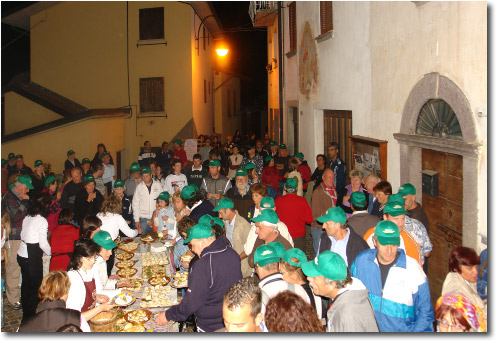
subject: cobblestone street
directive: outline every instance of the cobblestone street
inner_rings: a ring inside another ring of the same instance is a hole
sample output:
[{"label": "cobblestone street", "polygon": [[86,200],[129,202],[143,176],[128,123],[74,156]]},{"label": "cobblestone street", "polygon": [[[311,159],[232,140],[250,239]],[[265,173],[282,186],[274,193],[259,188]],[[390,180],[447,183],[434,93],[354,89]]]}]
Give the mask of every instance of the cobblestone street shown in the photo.
[{"label": "cobblestone street", "polygon": [[[7,302],[5,293],[2,293],[2,297],[3,309],[2,313],[3,325],[1,329],[2,332],[15,332],[19,326],[22,318],[22,309],[18,310],[14,310]],[[5,273],[4,265],[2,261],[1,275],[4,279]]]}]

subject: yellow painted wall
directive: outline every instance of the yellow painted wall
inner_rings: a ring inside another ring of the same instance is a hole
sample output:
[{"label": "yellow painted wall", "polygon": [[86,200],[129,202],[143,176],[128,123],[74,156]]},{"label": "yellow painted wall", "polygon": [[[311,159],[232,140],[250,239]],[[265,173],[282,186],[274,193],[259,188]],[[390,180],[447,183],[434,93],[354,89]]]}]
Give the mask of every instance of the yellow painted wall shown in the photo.
[{"label": "yellow painted wall", "polygon": [[97,149],[97,144],[103,142],[115,159],[116,152],[124,148],[124,118],[115,118],[113,119],[90,119],[18,140],[2,144],[2,157],[5,158],[11,152],[23,155],[25,163],[32,168],[35,160],[40,159],[45,162],[49,162],[52,166],[52,171],[56,173],[61,173],[64,167],[64,163],[67,158],[66,154],[69,149],[76,151],[76,156],[80,161],[86,157],[92,159]]},{"label": "yellow painted wall", "polygon": [[14,92],[7,92],[5,95],[5,112],[9,114],[5,116],[5,134],[7,135],[59,119],[63,117],[56,113],[37,104]]}]

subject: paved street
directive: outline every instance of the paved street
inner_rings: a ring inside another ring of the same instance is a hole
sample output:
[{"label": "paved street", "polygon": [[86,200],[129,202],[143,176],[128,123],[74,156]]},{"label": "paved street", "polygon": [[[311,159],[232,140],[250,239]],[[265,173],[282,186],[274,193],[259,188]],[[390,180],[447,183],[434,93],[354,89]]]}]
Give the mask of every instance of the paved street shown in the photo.
[{"label": "paved street", "polygon": [[[3,303],[3,313],[2,311],[4,325],[1,329],[2,332],[15,332],[19,325],[22,318],[22,309],[18,310],[14,310],[7,302],[5,293],[3,293],[2,301]],[[1,275],[3,279],[5,275],[4,263],[2,263]]]}]

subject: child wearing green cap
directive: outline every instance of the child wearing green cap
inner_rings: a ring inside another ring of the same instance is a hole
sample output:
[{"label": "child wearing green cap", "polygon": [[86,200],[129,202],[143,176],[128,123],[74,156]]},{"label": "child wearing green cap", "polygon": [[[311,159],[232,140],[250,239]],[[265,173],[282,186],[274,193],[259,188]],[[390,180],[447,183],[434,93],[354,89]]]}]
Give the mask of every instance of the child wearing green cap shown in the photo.
[{"label": "child wearing green cap", "polygon": [[158,233],[162,233],[170,239],[176,238],[177,233],[175,229],[174,209],[170,202],[170,196],[168,192],[161,192],[156,200],[157,206],[156,212],[154,212],[154,218]]}]

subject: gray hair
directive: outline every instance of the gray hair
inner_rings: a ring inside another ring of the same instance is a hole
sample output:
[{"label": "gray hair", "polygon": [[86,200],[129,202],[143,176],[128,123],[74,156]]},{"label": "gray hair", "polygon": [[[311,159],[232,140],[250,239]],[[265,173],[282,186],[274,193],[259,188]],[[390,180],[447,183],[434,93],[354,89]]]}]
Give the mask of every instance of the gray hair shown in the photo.
[{"label": "gray hair", "polygon": [[285,187],[286,192],[289,194],[295,193],[297,190],[297,188],[289,188]]},{"label": "gray hair", "polygon": [[269,222],[265,221],[264,221],[260,223],[266,227],[270,227],[274,228],[274,231],[278,231],[278,226],[277,224],[273,224]]}]

